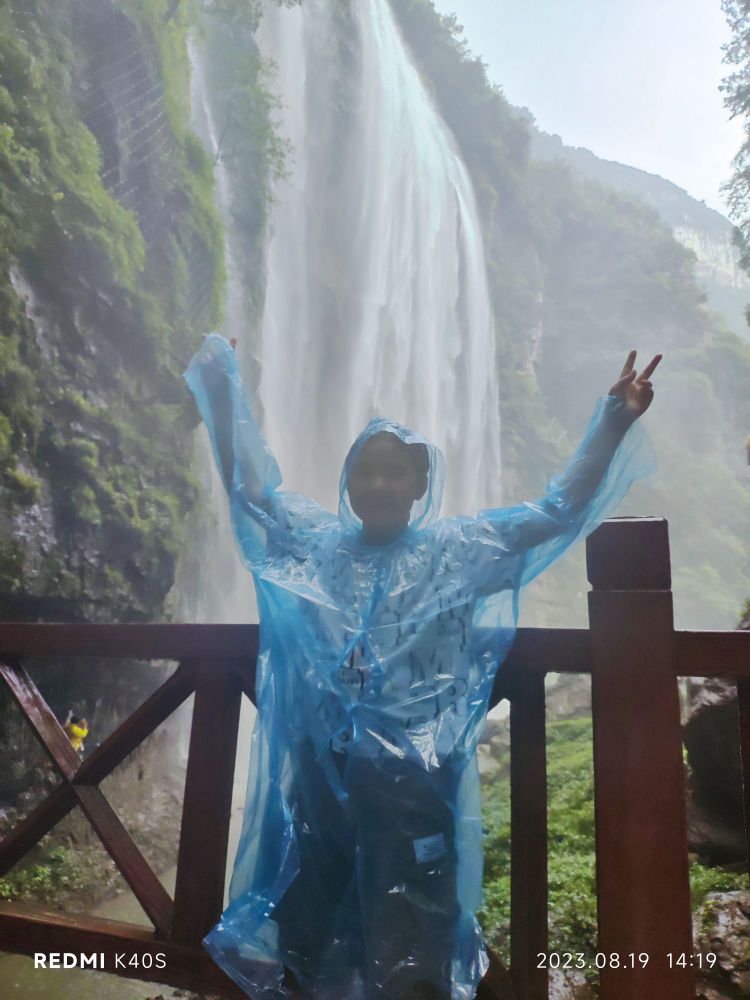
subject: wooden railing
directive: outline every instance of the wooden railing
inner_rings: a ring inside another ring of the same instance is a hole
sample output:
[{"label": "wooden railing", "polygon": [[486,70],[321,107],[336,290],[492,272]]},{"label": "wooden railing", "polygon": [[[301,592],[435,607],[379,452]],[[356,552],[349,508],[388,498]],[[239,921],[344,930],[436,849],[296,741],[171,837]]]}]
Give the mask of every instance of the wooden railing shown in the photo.
[{"label": "wooden railing", "polygon": [[[66,814],[79,804],[152,922],[151,928],[0,903],[0,950],[25,954],[41,951],[105,952],[110,972],[236,999],[245,995],[211,960],[199,942],[221,915],[240,703],[243,692],[253,700],[258,627],[202,625],[82,625],[1,623],[0,628],[0,673],[62,780],[0,846],[0,874],[7,872]],[[750,807],[750,633],[674,631],[667,526],[661,519],[616,519],[603,524],[587,541],[590,629],[522,629],[494,688],[492,704],[507,696],[511,704],[512,868],[511,984],[501,965],[493,962],[477,996],[484,1000],[547,1000],[548,976],[537,956],[547,951],[547,805],[544,679],[549,671],[592,675],[599,954],[621,956],[619,969],[607,962],[600,971],[601,1000],[693,1000],[696,974],[666,957],[693,954],[678,684],[679,676],[737,677],[747,829]],[[169,897],[99,788],[99,783],[182,702],[195,691],[174,900]],[[177,671],[84,762],[75,754],[55,717],[21,664],[22,657],[47,654],[177,660]],[[143,956],[165,954],[165,968],[114,967],[114,954]],[[629,955],[648,954],[647,966],[627,967]]]},{"label": "wooden railing", "polygon": [[[213,962],[199,943],[222,911],[232,791],[241,697],[243,692],[253,699],[257,636],[256,626],[172,625],[83,625],[2,623],[0,635],[0,673],[62,781],[0,845],[0,875],[8,871],[66,814],[79,805],[151,921],[153,929],[98,918],[29,911],[10,903],[0,904],[0,950],[29,954],[51,950],[104,954],[107,972],[237,998],[246,996]],[[99,788],[99,783],[190,695],[195,693],[183,807],[174,901],[169,896]],[[174,673],[95,751],[81,762],[52,712],[19,661],[24,656],[51,654],[103,658],[170,659],[180,663]],[[164,954],[164,968],[144,968],[144,955]],[[116,968],[114,954],[126,956]]]},{"label": "wooden railing", "polygon": [[[511,880],[511,968],[518,1000],[548,1000],[548,978],[536,957],[547,949],[547,804],[544,679],[548,672],[591,674],[593,720],[598,950],[604,962],[599,974],[601,1000],[694,1000],[696,974],[689,961],[693,953],[678,677],[714,677],[737,678],[746,831],[750,853],[750,633],[674,631],[667,522],[656,518],[610,519],[588,538],[589,630],[521,630],[493,695],[511,698],[511,795],[512,799]],[[645,969],[636,958],[642,953],[649,957]],[[686,968],[676,963],[679,955],[687,956]],[[616,969],[610,955],[619,956],[620,967]]]}]

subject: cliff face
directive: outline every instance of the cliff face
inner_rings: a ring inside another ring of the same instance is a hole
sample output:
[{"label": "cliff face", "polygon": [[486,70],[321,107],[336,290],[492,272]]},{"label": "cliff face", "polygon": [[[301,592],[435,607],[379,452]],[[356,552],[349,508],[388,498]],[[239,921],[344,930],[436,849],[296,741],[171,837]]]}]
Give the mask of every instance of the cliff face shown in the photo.
[{"label": "cliff face", "polygon": [[[739,266],[739,252],[733,241],[733,227],[729,220],[666,179],[620,163],[601,159],[586,149],[566,146],[559,137],[541,132],[532,126],[531,154],[541,162],[561,162],[577,174],[644,201],[655,209],[659,216],[671,229],[676,240],[696,255],[695,273],[697,282],[705,293],[709,307],[719,313],[732,331],[745,338],[750,337],[746,314],[750,298],[750,278]],[[520,113],[531,125],[532,117],[524,108]]]},{"label": "cliff face", "polygon": [[[189,5],[159,0],[22,0],[0,10],[0,409],[0,620],[117,622],[168,621],[178,555],[190,544],[199,491],[190,471],[198,414],[180,376],[205,331],[218,324],[225,277],[222,232],[214,206],[214,163],[190,128]],[[170,664],[57,658],[24,663],[60,720],[70,709],[89,720],[89,751],[130,715],[169,673]],[[164,783],[173,764],[173,739],[162,729],[125,762],[108,784],[121,818],[157,867],[172,859],[180,801]],[[261,284],[261,248],[271,159],[283,153],[273,142],[268,95],[258,82],[261,68],[250,60],[233,65],[226,45],[219,54],[224,79],[254,124],[244,168],[253,172],[246,197],[237,207],[254,288]],[[4,828],[37,804],[52,780],[29,729],[0,684],[0,741],[6,750],[0,769],[0,825]],[[60,823],[48,845],[93,844],[91,829],[79,815]]]},{"label": "cliff face", "polygon": [[196,490],[189,473],[194,418],[181,387],[180,368],[202,330],[215,321],[222,273],[219,226],[212,208],[212,171],[203,150],[188,130],[186,26],[177,19],[164,23],[166,3],[119,4],[111,0],[59,0],[1,12],[0,43],[4,82],[3,183],[0,229],[5,240],[0,288],[2,302],[0,432],[0,617],[123,621],[160,619]]},{"label": "cliff face", "polygon": [[[537,156],[538,138],[525,115],[509,105],[499,88],[488,83],[483,65],[470,54],[454,19],[440,18],[430,0],[390,0],[405,37],[468,166],[481,208],[501,371],[505,502],[538,496],[550,471],[560,468],[583,433],[595,398],[611,386],[629,349],[666,355],[657,375],[655,403],[645,422],[659,460],[658,474],[631,492],[620,513],[657,513],[669,519],[678,625],[702,628],[732,627],[749,587],[744,549],[750,513],[743,445],[750,422],[750,400],[741,383],[750,378],[750,345],[728,329],[729,322],[707,307],[694,253],[675,239],[674,228],[705,231],[715,272],[720,273],[729,223],[666,182],[616,164],[604,165],[586,151],[570,151],[553,139],[550,156]],[[544,609],[545,622],[576,624],[586,621],[580,553],[544,576],[550,599]],[[633,176],[650,190],[653,204],[632,195]]]}]

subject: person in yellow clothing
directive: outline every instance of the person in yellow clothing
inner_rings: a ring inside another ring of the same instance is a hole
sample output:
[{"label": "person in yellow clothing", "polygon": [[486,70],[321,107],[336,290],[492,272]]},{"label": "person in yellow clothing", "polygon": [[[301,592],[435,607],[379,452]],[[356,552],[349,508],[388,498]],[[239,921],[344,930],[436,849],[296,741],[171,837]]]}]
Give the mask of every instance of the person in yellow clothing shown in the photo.
[{"label": "person in yellow clothing", "polygon": [[84,748],[84,740],[89,733],[87,719],[79,719],[77,716],[70,714],[63,727],[70,741],[72,746],[79,754],[83,752]]}]

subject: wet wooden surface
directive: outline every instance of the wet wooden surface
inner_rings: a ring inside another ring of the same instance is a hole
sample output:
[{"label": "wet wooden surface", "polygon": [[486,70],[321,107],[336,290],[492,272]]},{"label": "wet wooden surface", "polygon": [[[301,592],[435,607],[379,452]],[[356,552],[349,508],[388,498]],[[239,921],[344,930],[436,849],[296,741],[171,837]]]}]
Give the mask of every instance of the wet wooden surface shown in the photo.
[{"label": "wet wooden surface", "polygon": [[[645,524],[623,520],[607,524],[601,538],[592,540],[587,549],[589,579],[597,582],[589,597],[591,639],[598,930],[598,951],[607,956],[599,973],[602,1000],[640,1000],[649,996],[663,1000],[695,1000],[695,971],[669,963],[667,955],[692,954],[692,930],[679,696],[673,658],[672,594],[668,589],[669,570],[666,522],[653,519]],[[626,549],[631,554],[621,577],[619,560]],[[645,967],[633,956],[648,955]]]},{"label": "wet wooden surface", "polygon": [[235,762],[242,691],[235,673],[222,668],[222,662],[204,660],[196,664],[196,691],[193,712],[178,856],[174,919],[171,935],[175,940],[198,944],[218,920],[222,912]]},{"label": "wet wooden surface", "polygon": [[[104,971],[126,977],[220,996],[228,1000],[247,1000],[247,996],[214,962],[202,947],[190,946],[161,938],[151,930],[112,920],[40,910],[31,913],[12,903],[0,901],[0,940],[4,951],[28,955],[38,952],[70,952],[77,954],[103,953],[105,957]],[[164,968],[159,968],[155,958],[163,955]],[[154,964],[144,967],[149,955]],[[116,963],[116,955],[122,956],[120,963]]]},{"label": "wet wooden surface", "polygon": [[548,950],[547,802],[544,675],[529,673],[518,677],[514,686],[511,707],[511,965],[518,1000],[546,1000],[548,993],[548,974],[545,964],[539,962],[538,954]]}]

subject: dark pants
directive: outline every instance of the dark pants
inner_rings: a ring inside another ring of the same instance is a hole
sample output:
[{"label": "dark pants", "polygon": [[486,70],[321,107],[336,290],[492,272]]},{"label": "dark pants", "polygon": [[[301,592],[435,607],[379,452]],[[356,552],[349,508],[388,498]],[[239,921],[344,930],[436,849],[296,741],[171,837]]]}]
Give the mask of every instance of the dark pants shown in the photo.
[{"label": "dark pants", "polygon": [[344,804],[337,801],[315,756],[310,742],[295,752],[292,808],[301,851],[299,874],[272,914],[278,924],[282,960],[308,990],[334,981],[347,982],[353,970],[359,970],[368,998],[375,1000],[450,1000],[450,966],[459,916],[454,811],[459,774],[447,766],[428,772],[395,757],[375,760],[363,757],[336,755],[348,796]]},{"label": "dark pants", "polygon": [[332,790],[324,772],[316,759],[312,741],[305,741],[292,747],[293,784],[290,803],[300,855],[300,871],[271,915],[278,925],[281,960],[303,987],[312,989],[333,979],[345,976],[362,963],[360,922],[355,869],[355,844],[348,817]]}]

